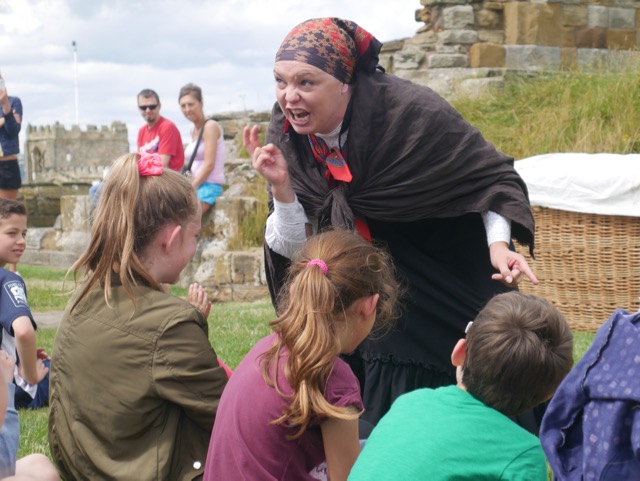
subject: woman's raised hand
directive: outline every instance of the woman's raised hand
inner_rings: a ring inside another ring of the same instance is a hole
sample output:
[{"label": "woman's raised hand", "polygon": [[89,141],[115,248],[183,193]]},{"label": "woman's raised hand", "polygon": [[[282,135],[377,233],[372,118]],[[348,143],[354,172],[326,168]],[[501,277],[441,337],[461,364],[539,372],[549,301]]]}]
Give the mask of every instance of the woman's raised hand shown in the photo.
[{"label": "woman's raised hand", "polygon": [[254,125],[252,128],[245,127],[243,134],[243,138],[244,146],[251,156],[254,169],[260,173],[271,185],[273,198],[280,202],[287,203],[295,202],[295,195],[291,186],[287,163],[280,149],[273,144],[269,144],[262,146],[259,139],[259,127]]}]

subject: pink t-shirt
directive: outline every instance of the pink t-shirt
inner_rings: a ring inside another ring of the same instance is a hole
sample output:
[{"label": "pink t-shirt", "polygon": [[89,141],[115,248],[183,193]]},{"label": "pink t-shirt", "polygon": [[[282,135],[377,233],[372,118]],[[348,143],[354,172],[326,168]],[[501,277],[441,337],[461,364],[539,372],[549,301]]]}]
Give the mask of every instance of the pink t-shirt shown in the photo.
[{"label": "pink t-shirt", "polygon": [[[274,388],[267,385],[263,378],[259,357],[275,342],[276,334],[272,334],[259,341],[245,357],[234,372],[222,395],[217,412],[205,466],[204,481],[231,480],[239,479],[261,481],[296,481],[316,479],[310,473],[325,460],[325,456],[319,420],[311,425],[299,439],[287,441],[286,436],[293,433],[292,429],[269,423],[281,415],[287,402]],[[325,389],[325,397],[332,405],[339,406],[353,405],[359,410],[363,409],[358,381],[348,365],[338,357]],[[285,393],[291,393],[291,389],[284,379],[284,367],[287,356],[282,356],[278,364],[280,389]]]},{"label": "pink t-shirt", "polygon": [[143,152],[156,153],[164,155],[170,155],[169,168],[175,171],[180,171],[184,163],[184,152],[180,134],[174,123],[163,117],[160,117],[157,123],[150,130],[146,124],[139,129],[137,143],[139,153]]}]

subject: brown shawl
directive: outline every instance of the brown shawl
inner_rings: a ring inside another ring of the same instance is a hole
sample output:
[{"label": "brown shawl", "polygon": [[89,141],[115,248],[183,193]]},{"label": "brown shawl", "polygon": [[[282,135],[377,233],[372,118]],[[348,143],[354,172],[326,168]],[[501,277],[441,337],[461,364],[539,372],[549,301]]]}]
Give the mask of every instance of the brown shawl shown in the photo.
[{"label": "brown shawl", "polygon": [[297,135],[292,129],[284,133],[284,116],[278,104],[274,106],[267,138],[281,149],[288,163],[292,184],[300,202],[308,213],[318,217],[322,224],[352,228],[354,216],[394,222],[409,222],[427,218],[455,217],[472,212],[494,211],[512,221],[512,236],[534,252],[534,222],[529,203],[526,185],[513,167],[513,158],[498,151],[448,103],[429,88],[378,71],[371,75],[361,74],[355,80],[350,112],[346,159],[353,176],[353,181],[330,190],[312,154],[306,137]]}]

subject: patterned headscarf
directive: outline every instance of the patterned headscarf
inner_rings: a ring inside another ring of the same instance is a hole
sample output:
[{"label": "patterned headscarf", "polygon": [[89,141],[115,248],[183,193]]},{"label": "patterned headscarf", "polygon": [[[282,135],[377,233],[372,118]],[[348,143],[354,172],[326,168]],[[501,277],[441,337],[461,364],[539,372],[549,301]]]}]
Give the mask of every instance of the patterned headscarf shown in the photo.
[{"label": "patterned headscarf", "polygon": [[305,21],[294,28],[286,37],[282,43],[276,55],[275,61],[299,61],[316,67],[333,76],[343,83],[350,83],[354,76],[355,72],[359,70],[371,73],[375,71],[382,43],[354,22],[337,18],[319,18]]}]

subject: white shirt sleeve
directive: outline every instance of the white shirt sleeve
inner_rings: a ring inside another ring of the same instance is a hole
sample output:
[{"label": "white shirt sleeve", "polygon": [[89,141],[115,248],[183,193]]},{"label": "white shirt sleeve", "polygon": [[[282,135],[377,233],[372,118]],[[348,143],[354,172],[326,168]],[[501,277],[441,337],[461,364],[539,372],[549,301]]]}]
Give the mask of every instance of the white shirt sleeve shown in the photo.
[{"label": "white shirt sleeve", "polygon": [[306,231],[306,224],[310,223],[302,205],[298,201],[296,197],[293,203],[281,203],[274,199],[274,212],[267,217],[265,233],[265,241],[270,248],[275,252],[290,259],[298,248],[304,244],[307,238]]},{"label": "white shirt sleeve", "polygon": [[482,218],[484,223],[487,236],[487,240],[489,247],[493,242],[503,241],[509,244],[511,241],[511,221],[497,213],[492,211],[486,211],[482,213]]}]

